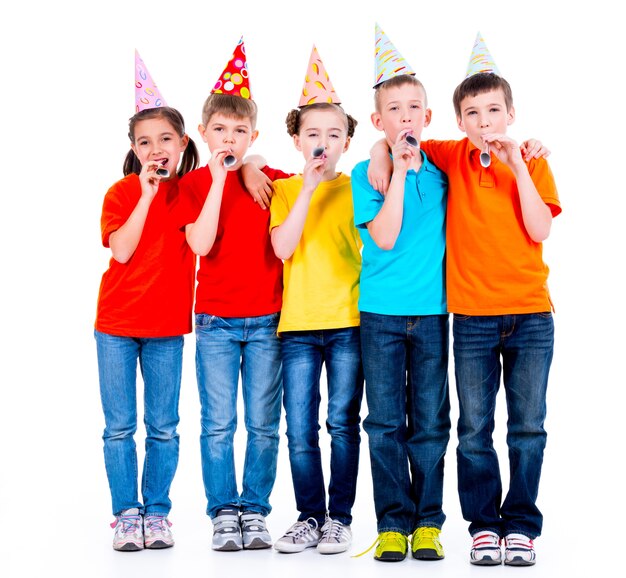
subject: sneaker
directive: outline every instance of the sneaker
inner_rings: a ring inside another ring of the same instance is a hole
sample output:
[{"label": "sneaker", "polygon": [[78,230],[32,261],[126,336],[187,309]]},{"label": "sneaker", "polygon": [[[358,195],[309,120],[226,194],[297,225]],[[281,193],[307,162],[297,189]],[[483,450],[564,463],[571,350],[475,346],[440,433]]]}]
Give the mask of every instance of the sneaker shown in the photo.
[{"label": "sneaker", "polygon": [[117,516],[115,521],[110,526],[115,529],[113,544],[113,548],[118,551],[136,551],[144,549],[144,541],[142,519],[138,508],[132,508],[123,511]]},{"label": "sneaker", "polygon": [[250,511],[244,511],[240,518],[243,547],[245,549],[263,549],[270,548],[272,544],[271,538],[266,526],[265,518],[262,514]]},{"label": "sneaker", "polygon": [[146,549],[162,549],[172,547],[175,543],[170,528],[171,524],[165,515],[146,515],[144,518],[144,544]]},{"label": "sneaker", "polygon": [[504,564],[512,566],[529,566],[535,564],[536,558],[534,547],[533,540],[524,535],[516,533],[510,533],[505,538],[505,557]]},{"label": "sneaker", "polygon": [[387,562],[395,562],[404,560],[407,554],[408,544],[407,537],[398,532],[383,532],[378,535],[377,543],[378,542],[375,552],[374,559]]},{"label": "sneaker", "polygon": [[433,527],[418,527],[414,532],[411,539],[412,547],[412,556],[416,559],[429,561],[444,559],[444,551],[439,539],[440,529]]},{"label": "sneaker", "polygon": [[299,521],[292,525],[282,537],[274,544],[274,548],[280,552],[289,553],[301,552],[307,548],[317,546],[321,537],[321,533],[318,527],[317,521],[313,518],[308,518],[307,520]]},{"label": "sneaker", "polygon": [[235,551],[242,550],[243,546],[238,510],[231,508],[225,508],[218,511],[216,516],[212,519],[213,527],[212,549],[220,551]]},{"label": "sneaker", "polygon": [[325,523],[321,529],[321,537],[317,545],[317,550],[322,554],[332,554],[344,552],[349,548],[352,539],[352,535],[350,526],[344,524],[327,516]]},{"label": "sneaker", "polygon": [[470,560],[471,564],[488,566],[501,564],[502,558],[501,545],[501,538],[495,533],[491,531],[482,531],[473,535],[473,543],[470,555]]}]

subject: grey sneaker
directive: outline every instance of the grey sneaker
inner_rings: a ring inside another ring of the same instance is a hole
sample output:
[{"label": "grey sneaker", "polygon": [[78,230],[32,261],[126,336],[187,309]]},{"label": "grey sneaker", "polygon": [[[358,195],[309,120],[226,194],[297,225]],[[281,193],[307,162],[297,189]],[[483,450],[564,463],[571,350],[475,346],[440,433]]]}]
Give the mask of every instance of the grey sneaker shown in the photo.
[{"label": "grey sneaker", "polygon": [[240,517],[243,547],[245,549],[264,549],[272,547],[271,537],[267,529],[265,518],[262,514],[251,511],[244,511]]},{"label": "grey sneaker", "polygon": [[136,551],[144,549],[144,542],[142,518],[137,508],[133,508],[122,511],[111,525],[115,530],[113,542],[113,548],[118,551]]},{"label": "grey sneaker", "polygon": [[165,515],[146,515],[144,518],[144,544],[146,549],[162,549],[172,547],[175,543],[170,528],[171,524]]},{"label": "grey sneaker", "polygon": [[350,526],[344,524],[327,516],[325,523],[321,529],[321,536],[316,549],[322,554],[332,554],[344,552],[349,548],[352,540],[352,535]]},{"label": "grey sneaker", "polygon": [[313,518],[308,518],[307,520],[299,521],[292,525],[282,537],[275,543],[274,548],[280,552],[289,553],[301,552],[307,548],[317,546],[321,537],[321,533],[318,527],[317,521]]},{"label": "grey sneaker", "polygon": [[233,508],[225,508],[218,511],[217,516],[212,520],[214,528],[212,542],[212,549],[220,551],[237,551],[243,548],[239,518],[239,514],[237,510]]}]

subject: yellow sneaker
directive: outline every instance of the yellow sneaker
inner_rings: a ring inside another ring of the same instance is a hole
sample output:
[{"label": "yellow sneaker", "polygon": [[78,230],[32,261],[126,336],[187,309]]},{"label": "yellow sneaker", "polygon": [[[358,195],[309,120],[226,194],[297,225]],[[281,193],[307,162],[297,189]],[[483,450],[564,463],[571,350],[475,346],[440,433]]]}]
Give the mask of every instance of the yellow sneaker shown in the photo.
[{"label": "yellow sneaker", "polygon": [[432,527],[419,527],[414,532],[411,538],[412,548],[412,556],[417,559],[429,561],[436,560],[440,560],[444,558],[444,551],[439,539],[440,529]]},{"label": "yellow sneaker", "polygon": [[398,532],[383,532],[378,535],[378,541],[374,557],[376,560],[394,562],[404,560],[407,554],[408,544],[407,537]]}]

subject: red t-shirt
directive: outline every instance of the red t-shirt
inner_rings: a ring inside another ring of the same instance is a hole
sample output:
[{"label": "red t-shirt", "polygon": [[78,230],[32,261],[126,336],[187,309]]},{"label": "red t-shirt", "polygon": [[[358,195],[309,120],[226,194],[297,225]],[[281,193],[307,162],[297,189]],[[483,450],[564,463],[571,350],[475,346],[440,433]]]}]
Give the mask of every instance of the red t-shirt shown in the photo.
[{"label": "red t-shirt", "polygon": [[[166,337],[190,333],[192,328],[191,319],[194,286],[195,258],[175,218],[175,208],[179,200],[178,186],[180,180],[175,176],[172,180],[161,182],[158,191],[151,204],[137,248],[127,263],[123,264],[111,258],[109,267],[102,277],[97,307],[96,330],[107,334],[134,337]],[[132,174],[114,184],[107,193],[104,200],[101,220],[102,242],[105,247],[109,247],[109,236],[125,223],[136,206],[141,196],[141,187],[138,175]]]},{"label": "red t-shirt", "polygon": [[[215,242],[207,256],[200,257],[197,281],[195,312],[227,317],[251,317],[265,315],[280,311],[282,303],[282,261],[275,256],[269,234],[270,211],[259,206],[245,189],[240,170],[228,172],[225,182]],[[179,225],[184,232],[184,226],[195,222],[200,213],[212,183],[212,179],[209,167],[205,166],[185,175],[180,184],[181,196]],[[261,170],[272,180],[291,176],[281,171],[265,167]]]}]

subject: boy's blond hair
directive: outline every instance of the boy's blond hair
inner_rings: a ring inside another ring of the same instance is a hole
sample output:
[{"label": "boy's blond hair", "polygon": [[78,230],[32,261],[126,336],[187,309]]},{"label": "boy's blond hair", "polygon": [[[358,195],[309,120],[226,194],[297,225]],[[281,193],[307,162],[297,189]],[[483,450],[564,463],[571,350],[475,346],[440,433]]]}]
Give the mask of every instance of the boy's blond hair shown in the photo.
[{"label": "boy's blond hair", "polygon": [[405,85],[411,85],[419,87],[423,90],[425,99],[424,105],[427,107],[427,94],[424,86],[415,76],[411,75],[403,74],[391,78],[375,87],[375,92],[374,96],[376,112],[380,113],[380,93],[384,90]]},{"label": "boy's blond hair", "polygon": [[202,122],[204,126],[207,126],[212,116],[217,113],[220,113],[227,117],[241,119],[245,118],[250,120],[252,130],[255,130],[257,117],[257,104],[252,100],[237,96],[215,93],[211,93],[207,98],[203,106],[202,115]]}]

